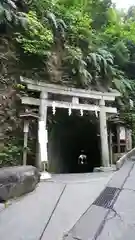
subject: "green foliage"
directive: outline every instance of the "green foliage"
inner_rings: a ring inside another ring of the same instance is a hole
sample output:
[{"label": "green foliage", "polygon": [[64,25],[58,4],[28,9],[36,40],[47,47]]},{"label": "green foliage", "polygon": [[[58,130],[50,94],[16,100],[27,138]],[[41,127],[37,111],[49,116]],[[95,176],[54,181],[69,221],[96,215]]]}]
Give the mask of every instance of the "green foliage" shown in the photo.
[{"label": "green foliage", "polygon": [[[123,95],[128,95],[131,90],[129,86],[128,75],[123,68],[126,66],[127,61],[130,61],[131,56],[131,52],[127,45],[127,41],[135,42],[135,36],[134,34],[135,24],[133,20],[134,12],[131,8],[127,15],[126,14],[115,9],[110,0],[89,0],[75,0],[71,1],[61,0],[55,0],[51,1],[45,0],[33,0],[28,7],[29,11],[28,13],[19,12],[17,2],[4,0],[3,0],[1,6],[1,10],[0,12],[3,19],[3,10],[6,17],[6,21],[11,22],[20,14],[24,17],[27,26],[23,31],[19,31],[14,35],[17,42],[23,50],[25,55],[37,56],[38,60],[42,61],[45,67],[45,72],[47,68],[48,75],[53,75],[57,74],[57,80],[59,81],[58,77],[64,79],[65,74],[68,75],[67,79],[73,79],[73,83],[77,86],[90,87],[91,85],[96,85],[100,82],[101,85],[111,86],[119,90]],[[123,74],[119,74],[121,70]],[[52,79],[50,76],[48,79]],[[48,58],[43,57],[48,56]]]},{"label": "green foliage", "polygon": [[129,79],[125,79],[121,74],[118,79],[118,75],[117,78],[113,79],[113,84],[116,89],[121,93],[122,93],[124,97],[127,97],[128,93],[128,91],[132,91],[132,88],[128,80]]},{"label": "green foliage", "polygon": [[51,30],[50,30],[45,26],[42,25],[38,19],[35,12],[30,12],[26,15],[28,20],[28,25],[26,33],[24,35],[20,33],[17,34],[16,41],[21,44],[25,52],[25,53],[36,54],[41,55],[39,56],[47,55],[52,43],[53,43],[53,36]]},{"label": "green foliage", "polygon": [[85,38],[89,38],[90,37],[91,25],[92,20],[88,14],[84,13],[81,12],[80,9],[79,9],[75,11],[74,10],[73,8],[70,12],[67,12],[65,18],[66,18],[66,22],[69,21],[70,25],[69,24],[70,29],[69,27],[69,32],[71,32],[71,37],[74,38],[75,36],[79,36],[77,37],[83,39]]},{"label": "green foliage", "polygon": [[[30,6],[31,11],[26,15],[28,22],[28,29],[21,33],[19,33],[16,39],[24,50],[25,53],[36,54],[42,57],[49,54],[49,62],[46,62],[47,66],[50,66],[47,74],[52,75],[60,73],[61,69],[66,69],[65,74],[63,71],[63,82],[66,73],[66,79],[70,79],[69,82],[71,82],[77,86],[88,87],[99,84],[109,87],[113,87],[120,91],[124,97],[128,95],[129,91],[129,86],[128,77],[125,73],[122,68],[130,58],[130,52],[126,44],[127,40],[134,41],[134,23],[130,17],[125,23],[124,21],[125,15],[114,8],[109,0],[99,1],[101,0],[81,1],[82,0],[72,1],[60,0],[56,1],[40,0],[38,1],[34,0]],[[119,74],[121,70],[123,74]]]},{"label": "green foliage", "polygon": [[21,164],[22,156],[22,149],[19,145],[19,148],[17,145],[13,145],[13,143],[8,143],[10,144],[5,145],[3,149],[0,153],[0,167],[5,166],[12,166],[19,165]]},{"label": "green foliage", "polygon": [[115,62],[118,64],[122,65],[126,62],[125,61],[129,60],[129,51],[126,45],[123,41],[118,41],[117,43],[113,45],[111,50],[115,57]]},{"label": "green foliage", "polygon": [[24,13],[19,11],[17,5],[17,1],[11,0],[2,0],[0,3],[0,25],[3,24],[7,24],[11,27],[20,26],[24,28],[25,28],[27,24],[27,20]]},{"label": "green foliage", "polygon": [[25,85],[19,84],[14,85],[14,88],[17,89],[24,90],[26,88]]},{"label": "green foliage", "polygon": [[66,26],[65,22],[61,19],[57,18],[52,12],[47,11],[46,14],[45,18],[44,19],[45,23],[49,25],[52,31],[54,39],[55,44],[58,45],[60,42],[60,40],[64,40],[65,38],[65,31],[67,26]]},{"label": "green foliage", "polygon": [[78,81],[77,83],[73,83],[76,84],[77,86],[88,87],[90,85],[92,78],[92,77],[88,70],[87,69],[87,64],[83,56],[82,50],[78,47],[75,47],[67,45],[65,46],[66,52],[66,56],[64,60],[65,60],[69,67],[71,71],[72,77],[72,79],[78,79]]},{"label": "green foliage", "polygon": [[113,74],[112,70],[113,61],[113,57],[111,53],[104,49],[98,49],[97,51],[93,53],[93,52],[88,54],[87,58],[88,64],[89,69],[94,73],[93,80],[96,84],[96,81],[100,81],[101,80],[103,84],[104,79],[105,80],[107,85],[107,81],[110,82],[111,82],[112,78],[112,74]]}]

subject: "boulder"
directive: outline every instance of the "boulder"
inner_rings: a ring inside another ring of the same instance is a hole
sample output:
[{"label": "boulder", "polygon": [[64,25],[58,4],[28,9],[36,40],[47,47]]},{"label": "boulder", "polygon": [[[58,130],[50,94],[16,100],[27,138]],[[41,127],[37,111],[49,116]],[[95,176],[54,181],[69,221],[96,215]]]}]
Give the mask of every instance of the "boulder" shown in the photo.
[{"label": "boulder", "polygon": [[16,167],[10,167],[0,168],[0,202],[3,202],[9,200],[7,199],[18,197],[22,195],[30,192],[34,190],[37,184],[40,180],[40,174],[37,168],[36,168],[32,166],[18,166]]}]

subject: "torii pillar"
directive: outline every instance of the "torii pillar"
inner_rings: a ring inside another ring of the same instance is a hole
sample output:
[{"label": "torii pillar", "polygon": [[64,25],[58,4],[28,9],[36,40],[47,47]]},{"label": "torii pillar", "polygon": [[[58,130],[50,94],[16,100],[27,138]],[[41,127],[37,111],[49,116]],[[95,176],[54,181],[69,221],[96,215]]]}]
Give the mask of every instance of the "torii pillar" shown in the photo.
[{"label": "torii pillar", "polygon": [[99,103],[100,107],[100,131],[101,145],[101,149],[102,165],[104,167],[108,167],[110,166],[109,155],[108,137],[107,126],[107,121],[105,107],[105,102],[102,98]]},{"label": "torii pillar", "polygon": [[36,164],[39,169],[42,169],[42,163],[45,164],[49,163],[48,162],[48,156],[47,151],[48,153],[47,146],[47,106],[46,101],[48,96],[47,92],[43,91],[40,94],[40,99],[39,114],[38,131],[38,151],[37,164]]}]

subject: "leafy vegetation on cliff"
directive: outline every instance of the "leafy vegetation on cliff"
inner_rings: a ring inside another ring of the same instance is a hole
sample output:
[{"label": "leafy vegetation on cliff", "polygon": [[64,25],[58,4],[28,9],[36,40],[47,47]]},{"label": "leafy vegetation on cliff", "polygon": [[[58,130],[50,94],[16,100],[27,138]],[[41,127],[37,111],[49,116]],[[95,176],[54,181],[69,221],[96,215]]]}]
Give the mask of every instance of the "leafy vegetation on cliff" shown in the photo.
[{"label": "leafy vegetation on cliff", "polygon": [[[22,75],[35,79],[78,87],[95,89],[102,91],[109,91],[113,88],[121,92],[122,96],[118,103],[119,108],[124,107],[129,108],[129,98],[134,100],[135,56],[135,14],[134,7],[130,8],[127,13],[117,10],[110,0],[35,0],[31,1],[23,0],[1,0],[0,7],[0,68],[1,72],[0,76],[1,96],[1,104],[0,108],[1,114],[1,132],[10,146],[14,132],[19,132],[18,138],[20,143],[22,137],[20,133],[20,121],[18,117],[18,110],[16,107],[18,103],[19,92],[18,88],[22,88],[19,81],[19,76]],[[16,151],[13,144],[13,152]]]}]

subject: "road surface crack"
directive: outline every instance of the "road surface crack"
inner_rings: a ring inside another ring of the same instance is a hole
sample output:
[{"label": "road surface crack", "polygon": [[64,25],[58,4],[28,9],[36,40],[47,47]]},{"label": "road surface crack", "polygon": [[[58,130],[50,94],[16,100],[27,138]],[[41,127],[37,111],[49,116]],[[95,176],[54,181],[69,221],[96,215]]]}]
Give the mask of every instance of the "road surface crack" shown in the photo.
[{"label": "road surface crack", "polygon": [[56,203],[50,216],[46,224],[40,237],[39,236],[39,240],[41,240],[43,236],[45,231],[51,220],[56,209],[58,205],[65,190],[67,185],[65,185]]},{"label": "road surface crack", "polygon": [[128,188],[124,188],[121,190],[126,190],[130,191],[135,192],[135,190],[133,189]]},{"label": "road surface crack", "polygon": [[[114,214],[112,217],[108,218],[106,218],[106,222],[107,222],[117,217],[118,217],[121,222],[125,225],[131,228],[134,228],[135,230],[135,224],[130,224],[126,222],[125,222],[120,213],[118,213],[115,209],[111,209],[111,210]],[[109,215],[109,214],[108,213],[108,215]]]}]

